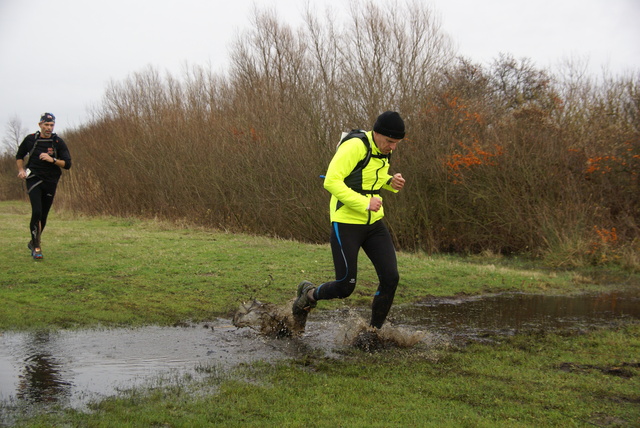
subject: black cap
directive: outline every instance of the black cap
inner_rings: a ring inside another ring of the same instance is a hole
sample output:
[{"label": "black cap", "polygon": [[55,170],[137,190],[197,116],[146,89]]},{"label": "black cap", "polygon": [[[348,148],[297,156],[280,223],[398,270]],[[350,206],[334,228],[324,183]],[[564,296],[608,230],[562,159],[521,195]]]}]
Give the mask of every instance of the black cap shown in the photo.
[{"label": "black cap", "polygon": [[405,135],[405,127],[404,122],[398,113],[393,111],[386,111],[378,116],[373,128],[373,131],[393,139],[403,139]]},{"label": "black cap", "polygon": [[40,122],[40,123],[49,122],[55,122],[55,116],[51,113],[44,113],[41,115]]}]

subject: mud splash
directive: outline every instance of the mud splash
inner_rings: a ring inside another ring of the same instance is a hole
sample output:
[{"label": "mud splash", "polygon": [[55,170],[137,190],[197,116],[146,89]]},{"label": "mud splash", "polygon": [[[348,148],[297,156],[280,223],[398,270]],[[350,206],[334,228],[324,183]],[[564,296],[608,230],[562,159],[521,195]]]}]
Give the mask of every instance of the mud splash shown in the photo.
[{"label": "mud splash", "polygon": [[304,330],[304,326],[294,320],[291,309],[291,303],[286,305],[280,306],[268,303],[264,303],[255,299],[251,301],[242,303],[234,315],[233,320],[233,325],[239,328],[249,327],[268,337],[275,338],[285,338],[299,336]]},{"label": "mud splash", "polygon": [[[344,319],[345,326],[335,340],[344,346],[350,346],[368,352],[373,352],[394,347],[403,348],[412,347],[426,338],[427,334],[421,331],[411,331],[387,324],[381,329],[369,327],[365,320],[353,310]],[[233,318],[233,325],[239,328],[249,327],[268,337],[275,338],[284,338],[299,337],[304,334],[306,321],[295,318],[292,314],[292,301],[285,305],[281,306],[265,303],[255,300],[240,305]]]},{"label": "mud splash", "polygon": [[505,294],[468,298],[432,298],[419,304],[394,306],[388,324],[378,332],[367,328],[368,310],[345,308],[333,311],[313,311],[309,316],[305,331],[295,334],[287,319],[290,309],[290,303],[281,307],[269,304],[249,303],[231,320],[220,319],[209,323],[177,327],[160,327],[154,326],[132,329],[99,329],[76,331],[49,331],[28,333],[0,332],[0,409],[53,403],[66,407],[83,408],[91,401],[118,394],[125,390],[153,383],[155,379],[197,379],[207,373],[203,366],[223,371],[238,364],[259,360],[272,361],[318,353],[331,358],[340,358],[345,347],[374,352],[393,347],[410,347],[419,344],[434,346],[457,340],[483,340],[490,336],[515,334],[528,331],[577,330],[599,326],[640,320],[640,293],[613,293],[604,295],[560,296],[542,296],[522,294]]}]

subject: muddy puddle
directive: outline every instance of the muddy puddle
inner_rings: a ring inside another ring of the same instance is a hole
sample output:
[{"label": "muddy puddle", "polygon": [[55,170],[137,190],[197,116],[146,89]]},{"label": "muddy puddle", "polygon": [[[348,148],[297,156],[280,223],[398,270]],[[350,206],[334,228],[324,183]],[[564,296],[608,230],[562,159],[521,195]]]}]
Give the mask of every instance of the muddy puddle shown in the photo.
[{"label": "muddy puddle", "polygon": [[443,298],[436,298],[414,305],[397,308],[392,319],[395,323],[424,328],[452,337],[478,338],[530,332],[568,330],[573,331],[598,327],[603,327],[622,322],[640,319],[640,291],[634,292],[622,292],[594,295],[564,296],[549,296],[518,293],[508,293],[459,299]]},{"label": "muddy puddle", "polygon": [[[235,327],[230,320],[220,319],[210,323],[176,327],[161,327],[153,326],[131,329],[100,329],[73,331],[28,332],[0,332],[0,409],[39,405],[54,404],[82,409],[88,403],[139,386],[148,386],[159,380],[195,379],[208,373],[203,368],[228,369],[240,363],[261,360],[271,361],[319,352],[330,357],[339,358],[340,350],[347,346],[345,332],[350,324],[359,323],[368,318],[367,310],[314,311],[309,317],[305,333],[299,338],[277,339],[266,337],[256,329]],[[503,294],[470,298],[443,299],[435,298],[418,304],[393,307],[389,325],[407,331],[425,331],[422,341],[459,340],[486,340],[485,338],[531,331],[549,331],[582,329],[640,319],[640,293],[615,293],[602,295],[584,295],[573,297],[544,296],[521,294]]]}]

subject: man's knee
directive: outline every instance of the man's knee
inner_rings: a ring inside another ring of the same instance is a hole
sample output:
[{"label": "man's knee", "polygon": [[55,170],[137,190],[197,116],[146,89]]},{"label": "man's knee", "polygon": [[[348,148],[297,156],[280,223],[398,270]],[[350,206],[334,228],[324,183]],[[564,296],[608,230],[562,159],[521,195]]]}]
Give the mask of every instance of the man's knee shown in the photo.
[{"label": "man's knee", "polygon": [[380,284],[383,292],[388,293],[394,293],[399,283],[399,274],[396,270],[395,272],[391,272],[387,274],[380,278]]},{"label": "man's knee", "polygon": [[355,289],[356,283],[355,279],[351,279],[351,280],[341,283],[337,290],[338,292],[338,298],[346,298],[350,296],[353,292]]}]

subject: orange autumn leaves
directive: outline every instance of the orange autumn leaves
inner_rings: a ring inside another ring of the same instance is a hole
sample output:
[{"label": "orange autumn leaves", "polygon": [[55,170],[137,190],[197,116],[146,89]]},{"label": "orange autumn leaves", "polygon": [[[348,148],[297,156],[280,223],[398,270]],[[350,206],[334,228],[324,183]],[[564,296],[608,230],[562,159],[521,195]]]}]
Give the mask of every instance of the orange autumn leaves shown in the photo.
[{"label": "orange autumn leaves", "polygon": [[618,155],[593,156],[587,160],[587,164],[585,172],[587,176],[591,176],[597,174],[603,175],[608,173],[619,172],[624,172],[629,173],[632,177],[637,177],[640,166],[640,153],[634,153],[640,150],[640,143],[626,142],[622,150],[620,150]]},{"label": "orange autumn leaves", "polygon": [[[486,126],[481,114],[473,111],[457,97],[450,98],[445,95],[440,106],[431,106],[432,110],[446,111],[454,125],[452,129],[452,139],[455,146],[450,154],[442,160],[447,169],[450,180],[454,184],[461,184],[464,180],[464,173],[485,166],[497,166],[500,162],[500,157],[505,154],[505,147],[487,142],[481,137],[482,131]],[[583,171],[587,180],[595,175],[604,175],[610,173],[620,173],[628,176],[633,180],[637,180],[640,169],[640,145],[636,142],[628,141],[616,150],[614,154],[606,154],[593,156],[587,159]],[[569,149],[569,151],[578,152],[583,150]]]},{"label": "orange autumn leaves", "polygon": [[587,253],[590,257],[593,264],[605,263],[614,260],[618,257],[617,250],[618,238],[617,229],[614,227],[610,229],[602,228],[594,225],[593,230],[594,239],[590,243]]},{"label": "orange autumn leaves", "polygon": [[[450,97],[444,96],[444,106],[440,107],[447,110],[453,117],[456,131],[455,133],[458,138],[457,145],[453,153],[443,160],[453,184],[460,184],[463,180],[463,172],[483,165],[488,165],[493,166],[498,164],[497,158],[503,154],[503,148],[498,145],[494,145],[489,149],[484,147],[479,136],[480,131],[485,125],[481,114],[473,111],[457,97]],[[433,107],[435,110],[439,107]],[[470,142],[462,141],[466,140]]]},{"label": "orange autumn leaves", "polygon": [[462,172],[477,166],[484,165],[497,165],[497,158],[503,154],[503,149],[497,145],[494,146],[494,151],[492,152],[482,149],[478,141],[474,141],[470,146],[458,141],[460,152],[452,154],[445,162],[453,183],[458,184],[462,182],[463,177]]}]

